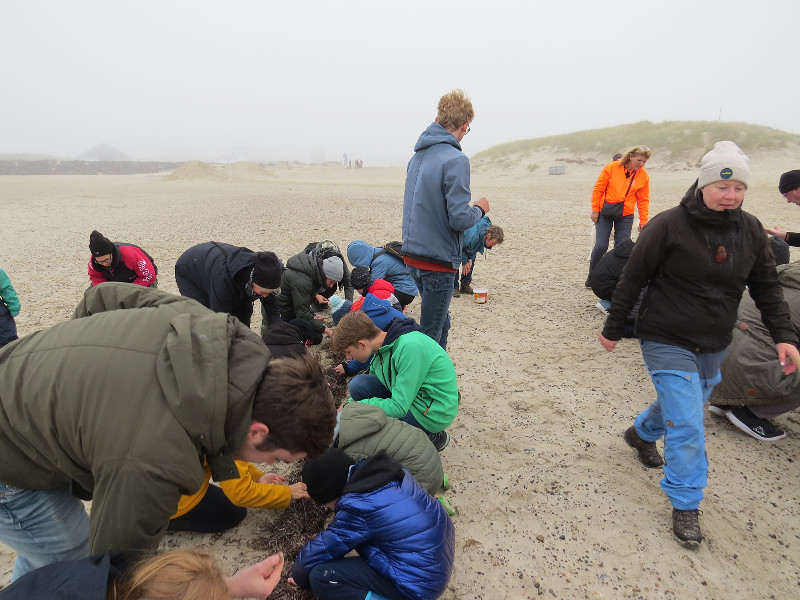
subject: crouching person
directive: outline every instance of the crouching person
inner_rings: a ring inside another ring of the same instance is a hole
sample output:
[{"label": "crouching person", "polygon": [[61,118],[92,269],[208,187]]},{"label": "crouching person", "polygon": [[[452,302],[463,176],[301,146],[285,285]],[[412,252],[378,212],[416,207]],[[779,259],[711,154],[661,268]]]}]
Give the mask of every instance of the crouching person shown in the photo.
[{"label": "crouching person", "polygon": [[381,407],[389,417],[397,418],[425,431],[437,449],[441,451],[449,444],[450,436],[445,430],[453,421],[458,411],[459,397],[455,368],[447,353],[431,338],[422,333],[420,326],[412,318],[396,318],[380,330],[364,312],[356,311],[344,316],[334,330],[331,340],[331,349],[335,352],[344,352],[348,360],[367,362],[374,353],[376,358],[370,362],[369,374],[356,375],[349,383],[350,399]]},{"label": "crouching person", "polygon": [[[342,450],[333,447],[319,459],[307,460],[303,468],[303,477],[311,497],[318,505],[326,505],[334,509],[335,515],[329,526],[304,546],[295,562],[289,582],[303,588],[310,587],[320,600],[335,600],[357,598],[404,600],[441,597],[451,577],[454,557],[454,526],[441,504],[421,487],[410,473],[384,451],[356,463]],[[345,557],[353,549],[358,549],[359,556]]]}]

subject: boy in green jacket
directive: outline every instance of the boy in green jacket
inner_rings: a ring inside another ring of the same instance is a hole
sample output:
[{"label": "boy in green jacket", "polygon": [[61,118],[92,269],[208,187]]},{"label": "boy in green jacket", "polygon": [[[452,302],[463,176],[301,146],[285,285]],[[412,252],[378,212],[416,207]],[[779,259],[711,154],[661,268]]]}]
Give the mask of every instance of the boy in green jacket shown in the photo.
[{"label": "boy in green jacket", "polygon": [[14,318],[19,314],[20,304],[16,293],[8,277],[4,271],[0,268],[0,347],[2,347],[18,338],[16,324]]},{"label": "boy in green jacket", "polygon": [[365,362],[375,353],[368,374],[358,375],[351,380],[349,385],[351,400],[364,402],[382,408],[387,416],[397,418],[421,429],[427,433],[437,450],[441,451],[448,445],[450,437],[446,429],[456,417],[459,401],[456,374],[452,361],[440,345],[423,333],[412,318],[395,318],[382,330],[377,328],[365,313],[357,311],[344,316],[332,333],[331,348],[334,352],[344,352],[349,360]]}]

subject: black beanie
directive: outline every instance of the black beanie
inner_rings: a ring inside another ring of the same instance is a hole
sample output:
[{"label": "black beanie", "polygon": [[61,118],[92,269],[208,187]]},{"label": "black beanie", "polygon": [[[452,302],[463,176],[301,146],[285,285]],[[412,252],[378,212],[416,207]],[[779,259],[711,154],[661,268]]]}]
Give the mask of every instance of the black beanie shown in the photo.
[{"label": "black beanie", "polygon": [[279,259],[275,253],[268,251],[256,253],[254,263],[253,282],[261,287],[268,289],[280,289],[282,272],[283,267]]},{"label": "black beanie", "polygon": [[96,230],[93,230],[90,236],[90,243],[89,245],[92,256],[101,256],[109,254],[113,254],[115,247],[111,241]]},{"label": "black beanie", "polygon": [[782,174],[780,177],[778,189],[781,194],[785,194],[800,187],[800,170],[792,170]]},{"label": "black beanie", "polygon": [[356,463],[342,450],[338,448],[330,448],[319,458],[306,460],[302,470],[302,479],[306,484],[308,494],[317,505],[323,505],[340,497],[348,478],[350,467]]},{"label": "black beanie", "polygon": [[368,288],[371,282],[370,270],[368,268],[361,266],[355,266],[351,272],[351,284],[353,288],[358,290]]}]

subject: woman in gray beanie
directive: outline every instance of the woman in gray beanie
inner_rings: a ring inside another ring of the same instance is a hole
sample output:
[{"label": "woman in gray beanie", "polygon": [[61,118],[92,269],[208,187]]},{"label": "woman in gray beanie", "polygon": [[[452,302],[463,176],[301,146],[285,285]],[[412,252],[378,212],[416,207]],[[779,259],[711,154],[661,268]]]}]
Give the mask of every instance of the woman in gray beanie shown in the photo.
[{"label": "woman in gray beanie", "polygon": [[[800,341],[795,333],[779,285],[773,256],[760,222],[741,208],[750,177],[748,157],[731,141],[721,141],[702,158],[698,179],[688,190],[678,206],[656,215],[642,231],[613,294],[611,307],[599,341],[611,353],[622,336],[626,318],[636,302],[642,288],[647,287],[635,324],[643,358],[656,390],[656,399],[636,418],[633,425],[624,432],[624,441],[636,450],[640,461],[648,468],[663,467],[664,475],[660,485],[673,506],[673,535],[686,548],[698,548],[702,539],[697,512],[707,481],[708,468],[703,419],[705,402],[720,379],[720,367],[731,339],[739,302],[746,287],[760,309],[762,319],[776,345],[775,367],[788,374],[794,371]],[[664,436],[664,461],[658,451],[655,442]]]}]

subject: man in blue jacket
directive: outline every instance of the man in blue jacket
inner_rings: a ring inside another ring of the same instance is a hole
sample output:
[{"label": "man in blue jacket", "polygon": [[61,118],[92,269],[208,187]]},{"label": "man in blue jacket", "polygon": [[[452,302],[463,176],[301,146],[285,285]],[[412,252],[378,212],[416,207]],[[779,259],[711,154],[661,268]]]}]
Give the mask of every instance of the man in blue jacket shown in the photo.
[{"label": "man in blue jacket", "polygon": [[415,146],[415,154],[409,162],[405,187],[402,238],[404,259],[420,293],[421,305],[420,325],[423,331],[446,349],[450,322],[449,307],[461,259],[464,231],[476,224],[489,210],[489,201],[484,197],[471,206],[469,158],[461,151],[461,141],[469,131],[474,112],[471,102],[462,90],[454,90],[440,98],[436,120],[420,136]]},{"label": "man in blue jacket", "polygon": [[486,249],[491,249],[504,241],[504,233],[502,228],[492,224],[488,216],[484,216],[476,225],[464,232],[464,240],[461,259],[462,269],[460,287],[456,277],[453,297],[459,297],[461,293],[472,294],[473,290],[470,284],[473,276],[475,259],[478,253],[483,254]]}]

